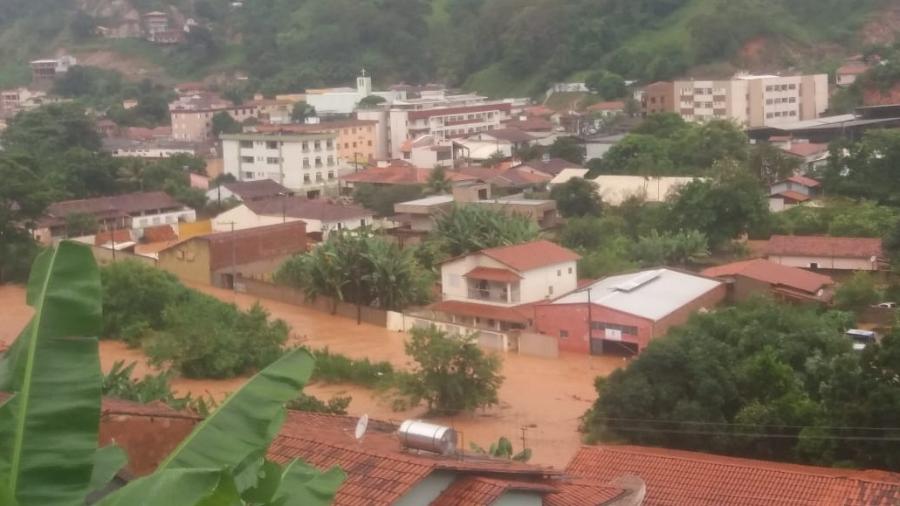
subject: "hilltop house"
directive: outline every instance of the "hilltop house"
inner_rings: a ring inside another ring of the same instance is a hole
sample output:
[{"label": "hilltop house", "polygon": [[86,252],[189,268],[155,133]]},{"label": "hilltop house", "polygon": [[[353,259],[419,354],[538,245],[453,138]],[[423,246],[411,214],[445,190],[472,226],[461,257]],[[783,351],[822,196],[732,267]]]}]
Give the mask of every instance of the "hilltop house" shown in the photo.
[{"label": "hilltop house", "polygon": [[809,202],[819,196],[820,184],[817,180],[804,176],[794,175],[782,181],[776,182],[770,186],[769,207],[771,212],[778,212]]}]

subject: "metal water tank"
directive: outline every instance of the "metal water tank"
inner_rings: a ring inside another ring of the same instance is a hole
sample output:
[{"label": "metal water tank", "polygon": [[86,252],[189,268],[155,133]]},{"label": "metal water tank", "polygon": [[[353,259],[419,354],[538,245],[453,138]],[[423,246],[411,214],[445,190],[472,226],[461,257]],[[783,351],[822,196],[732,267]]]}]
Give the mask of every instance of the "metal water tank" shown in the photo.
[{"label": "metal water tank", "polygon": [[450,455],[456,452],[457,444],[457,432],[451,428],[425,422],[418,420],[406,420],[401,425],[398,431],[401,443],[404,447],[409,448],[439,453],[443,455]]}]

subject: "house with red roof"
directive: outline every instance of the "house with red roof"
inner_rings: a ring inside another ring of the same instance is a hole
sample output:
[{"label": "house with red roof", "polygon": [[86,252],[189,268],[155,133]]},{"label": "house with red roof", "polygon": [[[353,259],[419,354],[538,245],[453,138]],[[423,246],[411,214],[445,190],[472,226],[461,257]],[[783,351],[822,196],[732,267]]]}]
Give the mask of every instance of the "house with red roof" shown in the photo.
[{"label": "house with red roof", "polygon": [[[405,186],[426,184],[433,169],[417,167],[411,163],[401,160],[392,160],[388,163],[371,166],[361,171],[344,176],[341,180],[342,188],[342,193],[350,195],[357,185],[364,185],[389,186],[396,185]],[[453,171],[447,171],[446,176],[452,183],[477,181],[477,177],[458,173]]]},{"label": "house with red roof", "polygon": [[540,240],[527,243],[486,249],[445,261],[441,266],[442,300],[428,307],[435,321],[450,324],[451,328],[462,327],[467,331],[480,330],[480,341],[482,345],[506,349],[507,332],[529,328],[533,323],[533,305],[573,290],[577,287],[577,261],[580,257],[574,252],[549,241]]},{"label": "house with red roof", "polygon": [[900,504],[900,474],[882,471],[827,468],[722,456],[704,453],[636,446],[605,445],[583,447],[567,466],[567,473],[574,478],[603,482],[627,474],[638,476],[645,484],[643,506],[666,506],[685,505],[708,506],[888,506]]},{"label": "house with red roof", "polygon": [[830,154],[828,143],[820,143],[795,140],[788,136],[785,141],[776,143],[780,150],[786,155],[801,162],[799,170],[804,173],[807,173],[827,165]]},{"label": "house with red roof", "polygon": [[764,259],[752,259],[709,268],[701,272],[705,276],[721,279],[726,283],[729,301],[740,301],[759,293],[768,293],[777,299],[793,302],[810,302],[826,304],[830,302],[833,296],[834,282],[831,277],[795,267],[780,264]]},{"label": "house with red roof", "polygon": [[840,67],[837,70],[835,74],[837,86],[847,87],[855,83],[859,76],[860,76],[869,70],[869,66],[864,62],[860,60],[850,60]]},{"label": "house with red roof", "polygon": [[802,236],[772,235],[764,249],[766,257],[771,261],[783,265],[814,270],[873,271],[880,270],[885,264],[881,238],[834,237],[828,236]]},{"label": "house with red roof", "polygon": [[771,212],[778,212],[786,210],[798,205],[808,204],[819,196],[821,186],[820,182],[810,177],[798,175],[794,175],[784,180],[778,181],[770,186],[769,207]]}]

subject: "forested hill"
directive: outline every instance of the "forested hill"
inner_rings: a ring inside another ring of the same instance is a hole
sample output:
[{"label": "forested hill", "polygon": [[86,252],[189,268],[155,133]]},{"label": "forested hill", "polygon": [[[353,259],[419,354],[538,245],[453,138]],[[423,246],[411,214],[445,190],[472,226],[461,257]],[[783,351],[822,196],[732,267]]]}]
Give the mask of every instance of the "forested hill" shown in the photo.
[{"label": "forested hill", "polygon": [[[250,75],[264,91],[285,91],[350,81],[364,67],[381,82],[422,82],[438,80],[492,94],[532,94],[550,82],[579,77],[592,70],[609,70],[630,79],[662,79],[697,71],[726,73],[738,68],[760,69],[794,67],[803,70],[826,70],[852,51],[862,50],[871,37],[899,6],[899,0],[242,0],[1,0],[0,5],[0,87],[27,80],[27,60],[64,48],[102,66],[105,61],[96,55],[121,55],[121,60],[108,57],[112,66],[134,61],[173,79],[197,78],[240,69]],[[194,18],[210,30],[198,30],[179,48],[161,48],[142,41],[99,39],[91,35],[93,26],[116,26],[133,15],[160,9],[182,19]]]}]

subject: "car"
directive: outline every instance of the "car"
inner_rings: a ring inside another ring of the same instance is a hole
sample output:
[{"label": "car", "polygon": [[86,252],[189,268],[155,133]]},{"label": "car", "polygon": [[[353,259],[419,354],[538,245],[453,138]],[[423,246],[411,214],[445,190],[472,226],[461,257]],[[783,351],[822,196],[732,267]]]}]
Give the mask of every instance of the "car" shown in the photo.
[{"label": "car", "polygon": [[876,308],[878,308],[893,309],[897,307],[897,303],[895,302],[880,302],[882,303],[875,304],[871,307]]}]

